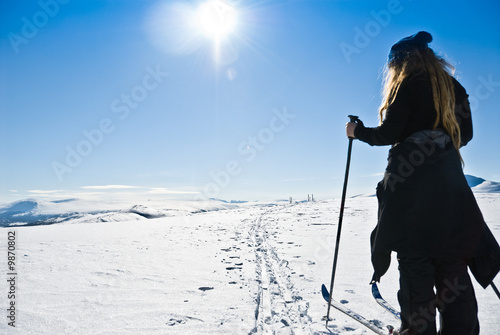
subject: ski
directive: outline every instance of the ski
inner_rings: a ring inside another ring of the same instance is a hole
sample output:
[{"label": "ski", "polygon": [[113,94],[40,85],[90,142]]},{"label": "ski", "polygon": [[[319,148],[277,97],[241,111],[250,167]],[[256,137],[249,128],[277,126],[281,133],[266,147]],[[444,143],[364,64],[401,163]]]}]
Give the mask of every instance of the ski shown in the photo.
[{"label": "ski", "polygon": [[401,321],[400,312],[399,312],[394,308],[381,296],[380,292],[376,283],[374,282],[372,285],[372,294],[378,304],[388,311],[399,321]]},{"label": "ski", "polygon": [[[380,335],[384,335],[393,334],[394,327],[388,325],[384,327],[380,326],[381,322],[377,322],[378,324],[371,322],[359,314],[349,309],[342,304],[332,299],[331,302],[331,306],[336,309],[355,320],[374,332],[375,333]],[[323,283],[322,288],[322,295],[326,302],[328,303],[330,295],[325,285]]]}]

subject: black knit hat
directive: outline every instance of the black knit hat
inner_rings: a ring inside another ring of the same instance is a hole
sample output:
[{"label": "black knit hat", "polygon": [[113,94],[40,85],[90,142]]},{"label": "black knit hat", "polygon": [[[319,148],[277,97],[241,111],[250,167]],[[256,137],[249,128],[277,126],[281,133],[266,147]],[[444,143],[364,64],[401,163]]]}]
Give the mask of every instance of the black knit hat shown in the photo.
[{"label": "black knit hat", "polygon": [[392,46],[389,55],[388,59],[389,63],[395,64],[405,59],[410,52],[414,50],[424,50],[428,48],[428,43],[430,43],[433,39],[431,34],[425,31],[421,31],[415,34],[404,38],[399,41]]}]

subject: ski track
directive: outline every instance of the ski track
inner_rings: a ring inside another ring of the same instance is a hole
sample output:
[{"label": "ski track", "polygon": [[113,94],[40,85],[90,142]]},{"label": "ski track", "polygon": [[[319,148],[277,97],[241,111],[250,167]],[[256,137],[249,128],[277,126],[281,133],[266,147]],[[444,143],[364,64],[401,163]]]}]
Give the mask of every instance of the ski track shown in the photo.
[{"label": "ski track", "polygon": [[280,258],[271,237],[276,235],[274,214],[284,208],[279,207],[267,210],[255,219],[249,231],[249,238],[253,246],[256,260],[256,280],[258,284],[258,289],[255,314],[256,320],[255,328],[249,333],[268,334],[312,334],[308,329],[312,320],[308,313],[309,303],[302,299],[291,278],[291,270],[288,266],[288,261]]}]

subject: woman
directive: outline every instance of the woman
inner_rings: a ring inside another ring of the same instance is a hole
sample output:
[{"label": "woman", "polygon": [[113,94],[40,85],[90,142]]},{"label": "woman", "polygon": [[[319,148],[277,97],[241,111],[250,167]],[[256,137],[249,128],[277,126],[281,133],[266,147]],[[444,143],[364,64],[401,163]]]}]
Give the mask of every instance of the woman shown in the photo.
[{"label": "woman", "polygon": [[391,250],[397,252],[400,275],[400,289],[398,293],[402,321],[400,334],[438,334],[435,320],[437,307],[440,313],[440,335],[466,335],[479,334],[475,293],[467,270],[468,266],[482,286],[487,287],[500,269],[500,247],[487,227],[462,171],[462,159],[458,150],[472,139],[472,122],[467,92],[451,75],[452,66],[432,51],[428,46],[433,37],[425,31],[402,39],[393,46],[390,51],[384,88],[384,95],[380,111],[380,126],[373,128],[364,127],[362,121],[346,124],[347,136],[356,138],[371,145],[392,145],[384,178],[377,187],[377,195],[379,203],[378,224],[372,234],[372,261],[375,271],[372,281],[378,281],[389,267]]}]

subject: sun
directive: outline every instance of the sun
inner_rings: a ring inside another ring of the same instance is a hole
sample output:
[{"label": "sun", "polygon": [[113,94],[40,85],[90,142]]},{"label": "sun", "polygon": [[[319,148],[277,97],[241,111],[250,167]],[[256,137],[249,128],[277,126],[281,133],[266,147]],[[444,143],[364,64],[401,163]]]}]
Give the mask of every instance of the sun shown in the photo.
[{"label": "sun", "polygon": [[221,41],[234,31],[237,23],[237,13],[235,8],[225,1],[221,0],[210,0],[200,5],[197,11],[196,20],[199,29],[203,34],[217,42]]}]

